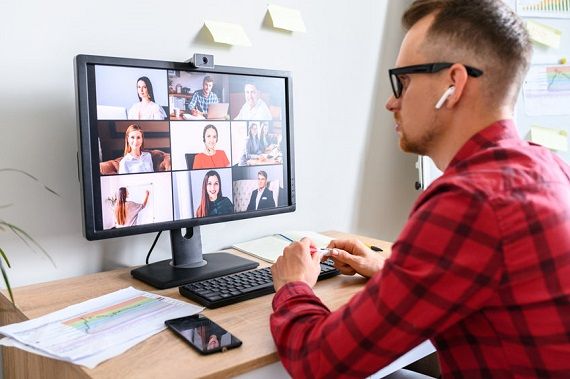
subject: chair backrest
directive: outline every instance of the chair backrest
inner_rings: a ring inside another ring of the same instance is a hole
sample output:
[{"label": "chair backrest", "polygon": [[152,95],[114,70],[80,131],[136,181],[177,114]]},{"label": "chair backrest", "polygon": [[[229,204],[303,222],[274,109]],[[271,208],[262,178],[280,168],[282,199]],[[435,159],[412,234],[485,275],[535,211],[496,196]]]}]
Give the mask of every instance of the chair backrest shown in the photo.
[{"label": "chair backrest", "polygon": [[186,153],[185,156],[186,161],[187,165],[187,169],[191,170],[193,167],[194,160],[196,155],[195,153]]}]

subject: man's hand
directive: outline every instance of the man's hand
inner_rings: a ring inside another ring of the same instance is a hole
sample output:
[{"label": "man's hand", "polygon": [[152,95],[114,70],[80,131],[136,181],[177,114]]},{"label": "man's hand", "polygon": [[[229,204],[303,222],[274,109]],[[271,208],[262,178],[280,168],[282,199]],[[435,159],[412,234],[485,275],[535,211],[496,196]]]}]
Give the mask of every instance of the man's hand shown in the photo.
[{"label": "man's hand", "polygon": [[308,238],[304,238],[299,242],[294,242],[285,248],[282,254],[271,268],[274,286],[276,292],[286,284],[290,282],[301,281],[306,283],[311,287],[315,286],[320,270],[320,261],[322,257],[320,253],[310,254],[310,246],[314,244]]},{"label": "man's hand", "polygon": [[349,240],[332,240],[328,247],[333,249],[331,257],[335,263],[335,267],[343,274],[348,275],[354,275],[356,272],[365,277],[370,277],[382,269],[385,259],[380,255],[370,249],[360,241],[355,239]]}]

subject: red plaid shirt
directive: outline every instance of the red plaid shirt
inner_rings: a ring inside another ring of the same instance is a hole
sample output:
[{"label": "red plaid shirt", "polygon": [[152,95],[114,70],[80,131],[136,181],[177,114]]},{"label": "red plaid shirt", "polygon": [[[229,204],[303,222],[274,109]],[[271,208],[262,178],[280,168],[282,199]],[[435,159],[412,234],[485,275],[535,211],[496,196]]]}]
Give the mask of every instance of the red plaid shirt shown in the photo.
[{"label": "red plaid shirt", "polygon": [[570,169],[548,150],[519,139],[512,121],[499,121],[473,136],[460,150],[444,173],[419,198],[382,271],[370,279],[364,289],[338,310],[331,313],[306,284],[299,282],[287,284],[274,295],[270,326],[282,362],[293,377],[367,377],[425,339],[430,339],[437,348],[443,377],[494,378],[512,377],[523,378],[570,377]]}]

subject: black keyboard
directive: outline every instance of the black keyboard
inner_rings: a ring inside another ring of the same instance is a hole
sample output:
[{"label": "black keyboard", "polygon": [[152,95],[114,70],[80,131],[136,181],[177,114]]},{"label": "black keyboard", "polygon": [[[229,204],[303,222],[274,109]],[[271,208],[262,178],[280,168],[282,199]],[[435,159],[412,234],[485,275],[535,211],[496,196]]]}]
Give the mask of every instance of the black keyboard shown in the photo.
[{"label": "black keyboard", "polygon": [[[191,283],[179,287],[180,294],[208,308],[216,308],[228,305],[269,294],[275,292],[274,290],[271,271],[270,267],[266,267],[227,275]],[[319,275],[318,280],[329,278],[338,275],[340,272],[333,267],[333,262],[329,259],[321,264],[321,271]]]}]

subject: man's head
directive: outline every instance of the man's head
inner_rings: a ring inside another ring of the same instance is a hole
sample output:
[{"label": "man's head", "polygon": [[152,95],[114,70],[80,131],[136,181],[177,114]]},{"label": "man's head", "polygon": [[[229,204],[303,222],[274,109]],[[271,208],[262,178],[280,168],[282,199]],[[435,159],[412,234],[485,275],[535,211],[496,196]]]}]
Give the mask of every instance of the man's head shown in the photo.
[{"label": "man's head", "polygon": [[397,76],[402,92],[391,97],[386,105],[394,114],[400,139],[401,148],[405,151],[428,155],[441,140],[451,122],[460,108],[465,121],[469,111],[482,122],[487,121],[484,114],[499,114],[498,109],[508,109],[512,111],[523,78],[528,68],[532,50],[527,31],[522,21],[502,0],[415,0],[403,16],[402,21],[408,30],[401,47],[396,64],[396,68],[433,63],[452,63],[443,67],[417,73],[408,72]]},{"label": "man's head", "polygon": [[267,173],[264,171],[262,170],[258,172],[258,188],[260,191],[264,189],[266,187],[267,181]]},{"label": "man's head", "polygon": [[205,97],[208,97],[211,92],[213,85],[213,79],[209,76],[205,76],[203,80],[203,92]]},{"label": "man's head", "polygon": [[259,95],[258,91],[255,85],[251,83],[249,83],[244,86],[244,90],[246,103],[251,108],[253,108],[257,102]]},{"label": "man's head", "polygon": [[532,53],[532,47],[524,23],[504,1],[490,0],[415,0],[403,16],[402,21],[406,29],[410,29],[423,18],[429,15],[435,15],[420,51],[433,62],[447,61],[463,63],[481,69],[485,74],[481,80],[489,97],[510,99],[514,103],[523,78],[527,71]]}]

